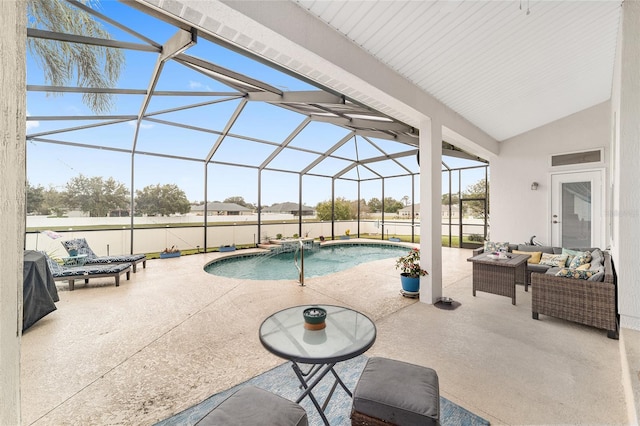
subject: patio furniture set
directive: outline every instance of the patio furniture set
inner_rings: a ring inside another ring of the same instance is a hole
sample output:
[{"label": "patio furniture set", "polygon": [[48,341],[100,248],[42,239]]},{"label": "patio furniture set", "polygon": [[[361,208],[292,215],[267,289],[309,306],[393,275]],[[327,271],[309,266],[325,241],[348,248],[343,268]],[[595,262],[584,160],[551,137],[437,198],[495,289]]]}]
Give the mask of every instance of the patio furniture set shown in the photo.
[{"label": "patio furniture set", "polygon": [[[301,394],[295,402],[254,386],[244,386],[232,394],[196,423],[198,425],[259,425],[308,426],[307,412],[299,403],[309,396],[326,426],[330,424],[324,412],[338,385],[352,398],[351,425],[409,425],[418,424],[437,425],[440,421],[440,404],[438,375],[433,369],[386,358],[374,357],[368,359],[352,393],[340,378],[334,367],[336,363],[353,358],[363,353],[373,345],[376,337],[376,327],[370,319],[361,313],[345,307],[329,305],[291,307],[275,313],[264,320],[260,328],[259,338],[267,351],[290,361],[301,384]],[[327,313],[325,327],[307,327],[302,313],[310,308],[319,309]],[[315,387],[329,373],[333,373],[334,383],[322,406],[313,392]],[[301,369],[300,364],[311,365],[306,373]]]},{"label": "patio furniture set", "polygon": [[563,319],[606,330],[608,338],[617,339],[619,334],[619,318],[617,310],[617,276],[610,254],[597,248],[579,248],[569,249],[561,247],[522,245],[487,242],[484,247],[474,250],[474,256],[468,259],[473,265],[473,296],[477,290],[510,297],[515,306],[515,284],[523,284],[526,292],[530,284],[532,288],[532,318],[537,320],[541,314]]},{"label": "patio furniture set", "polygon": [[113,277],[115,281],[116,288],[120,283],[120,277],[126,273],[126,279],[129,280],[131,269],[135,274],[137,264],[142,263],[144,269],[146,266],[146,255],[140,254],[117,256],[97,256],[89,246],[85,238],[79,238],[61,242],[69,256],[61,258],[62,264],[53,259],[45,252],[40,252],[45,256],[47,263],[55,281],[68,281],[69,290],[73,291],[75,287],[75,281],[80,279],[84,280],[85,284],[92,278]]}]

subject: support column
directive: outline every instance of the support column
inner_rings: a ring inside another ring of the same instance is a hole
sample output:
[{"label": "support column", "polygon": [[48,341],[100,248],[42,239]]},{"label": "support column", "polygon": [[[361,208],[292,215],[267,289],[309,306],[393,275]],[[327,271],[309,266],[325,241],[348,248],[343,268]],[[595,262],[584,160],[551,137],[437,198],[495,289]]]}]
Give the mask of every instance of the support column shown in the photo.
[{"label": "support column", "polygon": [[1,131],[0,162],[0,242],[0,352],[0,425],[21,425],[20,404],[20,344],[22,325],[22,306],[23,260],[25,221],[25,165],[26,97],[26,4],[24,0],[0,1],[0,84],[0,127]]},{"label": "support column", "polygon": [[441,207],[442,127],[436,119],[425,119],[420,125],[420,233],[421,267],[427,270],[428,275],[421,277],[420,292],[420,301],[429,304],[436,303],[442,295],[442,280]]},{"label": "support column", "polygon": [[621,327],[640,330],[640,287],[638,283],[640,276],[640,268],[637,260],[638,240],[640,236],[640,193],[637,185],[640,178],[640,32],[638,24],[640,20],[640,3],[635,1],[623,2],[623,8],[620,83],[619,127],[619,152],[616,170],[619,190],[618,225],[618,234],[613,240],[618,249],[617,254],[618,298]]}]

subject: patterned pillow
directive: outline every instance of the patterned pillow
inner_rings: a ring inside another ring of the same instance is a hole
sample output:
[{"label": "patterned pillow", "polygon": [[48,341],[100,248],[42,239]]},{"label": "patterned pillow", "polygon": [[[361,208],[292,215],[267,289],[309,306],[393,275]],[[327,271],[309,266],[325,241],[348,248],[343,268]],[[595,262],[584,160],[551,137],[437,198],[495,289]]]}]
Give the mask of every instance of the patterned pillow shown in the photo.
[{"label": "patterned pillow", "polygon": [[78,238],[61,242],[67,252],[74,248],[78,250],[78,254],[86,254],[88,259],[93,259],[97,257],[95,253],[91,249],[88,244],[85,238]]},{"label": "patterned pillow", "polygon": [[573,259],[571,261],[568,267],[571,269],[576,269],[580,266],[586,264],[590,262],[592,257],[590,252],[586,251],[575,255]]},{"label": "patterned pillow", "polygon": [[568,255],[560,255],[556,254],[542,253],[540,264],[542,265],[546,265],[554,267],[563,267],[565,266]]},{"label": "patterned pillow", "polygon": [[491,253],[499,251],[500,249],[504,249],[504,251],[508,251],[509,246],[509,242],[495,242],[485,241],[484,246],[484,252],[487,253]]},{"label": "patterned pillow", "polygon": [[589,270],[591,268],[591,264],[589,263],[588,263],[581,265],[574,269],[581,270]]},{"label": "patterned pillow", "polygon": [[595,275],[595,271],[585,270],[581,270],[566,268],[564,268],[556,273],[556,276],[587,280],[588,279]]},{"label": "patterned pillow", "polygon": [[521,251],[517,250],[513,250],[514,255],[515,254],[527,254],[531,256],[528,260],[527,263],[532,264],[539,264],[541,259],[542,254],[543,253],[538,251],[534,252]]},{"label": "patterned pillow", "polygon": [[582,253],[581,251],[562,248],[562,254],[564,255],[568,255],[568,256],[565,267],[566,265],[568,268],[571,262],[575,256]]}]

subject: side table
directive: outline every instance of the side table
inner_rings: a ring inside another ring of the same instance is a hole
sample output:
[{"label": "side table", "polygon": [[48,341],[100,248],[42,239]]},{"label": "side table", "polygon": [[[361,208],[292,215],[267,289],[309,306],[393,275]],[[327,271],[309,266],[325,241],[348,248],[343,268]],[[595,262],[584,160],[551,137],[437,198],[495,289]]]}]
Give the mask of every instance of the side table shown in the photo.
[{"label": "side table", "polygon": [[473,296],[476,296],[476,291],[482,291],[503,296],[510,297],[513,305],[516,305],[516,297],[515,286],[516,282],[526,285],[527,281],[526,270],[526,264],[531,255],[524,254],[508,254],[509,257],[502,259],[493,259],[488,257],[488,253],[482,253],[466,260],[473,263]]}]

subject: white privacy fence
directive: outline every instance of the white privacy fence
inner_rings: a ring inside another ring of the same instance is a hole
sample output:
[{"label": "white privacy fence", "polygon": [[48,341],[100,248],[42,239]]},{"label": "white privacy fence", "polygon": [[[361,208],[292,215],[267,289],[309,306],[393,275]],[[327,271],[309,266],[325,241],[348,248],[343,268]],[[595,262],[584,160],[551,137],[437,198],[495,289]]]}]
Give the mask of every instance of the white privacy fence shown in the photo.
[{"label": "white privacy fence", "polygon": [[[131,241],[130,218],[47,218],[27,217],[27,227],[53,227],[61,237],[55,240],[40,232],[28,232],[25,237],[25,248],[43,250],[62,257],[66,252],[60,242],[75,238],[85,238],[98,256],[127,254],[131,252]],[[287,222],[295,217],[291,215],[267,215],[269,222],[261,224],[261,241],[258,240],[258,225],[254,223],[249,224],[244,222],[257,220],[255,215],[233,217],[227,216],[214,216],[207,228],[207,247],[217,247],[231,245],[255,245],[269,238],[292,238],[296,233],[299,237],[318,238],[322,236],[330,240],[332,233],[332,222],[303,219],[301,233],[298,222]],[[202,223],[203,218],[199,216],[185,216],[165,218],[135,218],[135,223],[153,225],[161,220],[164,226],[134,229],[133,253],[145,253],[160,252],[166,248],[175,247],[180,250],[204,250],[205,241]],[[409,236],[413,231],[416,236],[420,234],[420,225],[417,221],[413,224],[408,220],[396,220],[383,222],[379,220],[361,220],[359,226],[360,233],[375,238],[387,239],[396,236]],[[356,237],[358,232],[358,221],[339,221],[334,223],[334,234],[337,239],[349,229],[351,237]],[[463,235],[483,234],[483,220],[464,219]],[[442,224],[442,235],[449,235],[450,227],[452,236],[459,236],[459,225]],[[74,227],[100,226],[99,225],[118,226],[122,229],[75,230]],[[191,222],[194,226],[183,226]],[[182,226],[170,226],[174,224],[181,224]]]}]

